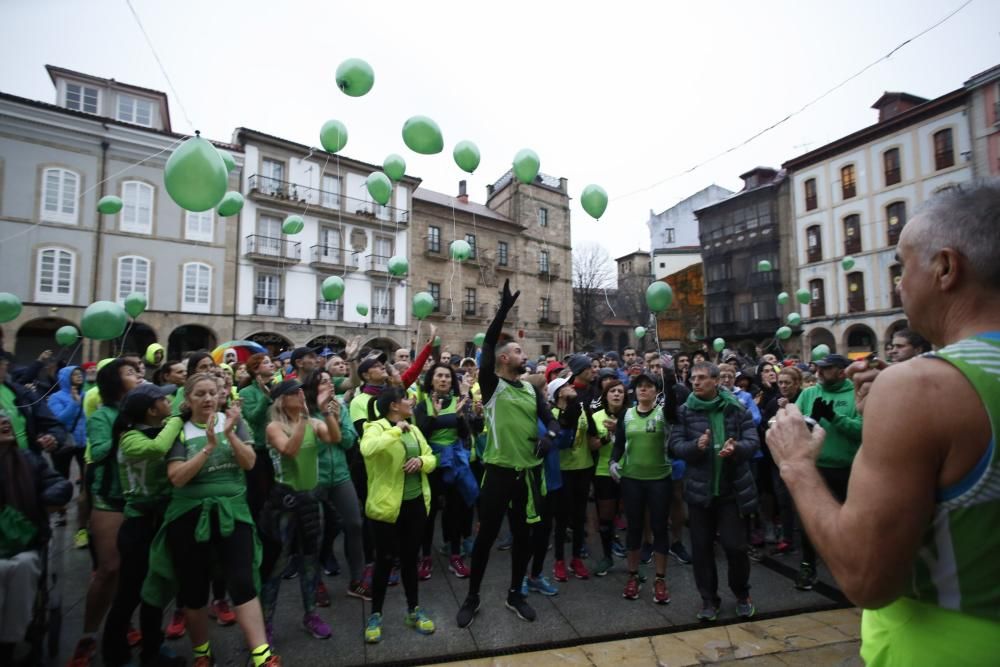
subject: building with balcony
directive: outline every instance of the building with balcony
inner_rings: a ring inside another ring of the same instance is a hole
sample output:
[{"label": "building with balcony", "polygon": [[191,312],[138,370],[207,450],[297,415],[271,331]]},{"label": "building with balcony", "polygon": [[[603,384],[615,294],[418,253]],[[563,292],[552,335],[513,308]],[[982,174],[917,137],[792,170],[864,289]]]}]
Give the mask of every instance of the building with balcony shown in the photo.
[{"label": "building with balcony", "polygon": [[996,178],[1000,173],[1000,64],[970,78],[964,85],[969,94],[968,104],[970,125],[972,134],[973,176],[977,179]]},{"label": "building with balcony", "polygon": [[[789,219],[787,179],[784,172],[766,167],[757,167],[741,175],[745,185],[740,191],[725,199],[696,211],[704,265],[705,308],[707,312],[707,339],[724,338],[729,348],[737,348],[756,356],[756,347],[773,347],[776,330],[783,324],[783,313],[777,301],[778,294],[789,287],[782,280],[789,275],[788,264],[782,259],[780,229]],[[770,270],[761,270],[761,261],[770,263]]]},{"label": "building with balcony", "polygon": [[[902,272],[895,256],[895,246],[908,217],[931,194],[973,178],[970,118],[967,109],[968,91],[964,87],[930,100],[905,93],[887,92],[872,105],[878,112],[878,122],[784,163],[792,184],[793,217],[792,236],[797,268],[796,287],[809,290],[812,300],[802,310],[805,345],[808,350],[821,342],[845,356],[858,357],[882,350],[894,332],[906,324],[895,286]],[[853,266],[845,266],[843,259],[853,257]]]},{"label": "building with balcony", "polygon": [[[389,205],[382,206],[372,200],[365,184],[367,176],[380,167],[242,127],[234,132],[234,140],[245,152],[246,161],[241,178],[246,201],[240,216],[236,258],[235,337],[257,341],[274,352],[304,345],[312,347],[342,347],[351,336],[361,335],[363,344],[391,351],[410,342],[406,333],[409,314],[409,300],[406,278],[389,275],[388,260],[396,254],[407,256],[410,234],[411,197],[420,180],[407,176],[394,185]],[[325,302],[320,291],[323,280],[334,274],[345,280],[345,295],[336,302]],[[284,234],[283,223],[291,214],[302,217],[303,230],[295,234]],[[367,306],[368,313],[360,315],[359,306]]]},{"label": "building with balcony", "polygon": [[657,280],[673,274],[687,267],[701,262],[698,223],[695,211],[708,206],[732,195],[732,191],[718,185],[712,184],[656,215],[651,209],[648,223],[653,259],[653,274]]},{"label": "building with balcony", "polygon": [[[34,359],[42,349],[58,350],[53,332],[69,323],[79,328],[84,308],[97,299],[123,302],[128,293],[139,292],[147,297],[148,309],[131,324],[124,341],[86,341],[74,360],[97,359],[125,350],[143,351],[151,342],[161,342],[172,358],[194,349],[211,348],[232,337],[233,289],[235,274],[227,253],[236,243],[235,227],[211,211],[196,213],[184,211],[168,196],[163,184],[163,169],[173,147],[189,137],[172,131],[166,93],[57,67],[46,67],[54,87],[54,104],[0,92],[0,263],[4,268],[3,289],[19,296],[25,305],[19,317],[5,325],[5,345],[22,361]],[[125,205],[116,215],[98,214],[97,201],[105,195],[118,195]],[[231,152],[239,166],[244,161],[239,147],[215,141],[216,145]],[[232,172],[230,188],[239,189],[236,171]]]}]

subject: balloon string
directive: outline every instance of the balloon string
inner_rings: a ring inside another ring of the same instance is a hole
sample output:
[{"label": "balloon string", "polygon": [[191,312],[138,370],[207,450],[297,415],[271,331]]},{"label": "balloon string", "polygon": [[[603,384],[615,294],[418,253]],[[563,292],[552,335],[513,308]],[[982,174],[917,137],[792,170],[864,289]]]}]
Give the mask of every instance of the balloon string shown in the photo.
[{"label": "balloon string", "polygon": [[613,308],[609,299],[608,294],[607,287],[604,287],[603,289],[606,302],[611,313],[613,318],[618,318]]},{"label": "balloon string", "polygon": [[[16,407],[23,407],[25,408],[34,406],[43,401],[55,390],[59,387],[58,381],[55,381],[43,395],[33,402],[26,404],[20,404]],[[68,366],[68,362],[72,360],[78,350],[82,347],[83,340],[81,337],[75,347],[71,352],[67,361]],[[82,401],[82,395],[81,397],[81,403]]]},{"label": "balloon string", "polygon": [[[125,345],[127,338],[133,327],[135,322],[135,318],[131,318],[128,325],[120,340],[120,349],[119,354],[114,356],[121,358],[125,353]],[[136,352],[141,355],[141,350]]]}]

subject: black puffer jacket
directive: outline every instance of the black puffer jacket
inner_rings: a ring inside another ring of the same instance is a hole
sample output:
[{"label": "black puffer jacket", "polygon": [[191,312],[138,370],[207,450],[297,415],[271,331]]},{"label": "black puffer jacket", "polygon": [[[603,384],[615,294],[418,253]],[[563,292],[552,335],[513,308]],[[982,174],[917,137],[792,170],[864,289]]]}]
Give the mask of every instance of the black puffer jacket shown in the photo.
[{"label": "black puffer jacket", "polygon": [[[724,468],[720,481],[720,498],[736,500],[742,515],[748,515],[757,511],[757,492],[749,462],[760,446],[758,431],[748,410],[733,404],[726,404],[724,410],[726,438],[732,438],[737,442],[734,455],[722,460]],[[684,499],[690,504],[706,507],[712,502],[712,449],[698,450],[698,439],[711,427],[707,413],[690,409],[686,404],[678,407],[678,423],[672,427],[669,440],[669,450],[672,457],[684,460],[688,464],[684,479]]]}]

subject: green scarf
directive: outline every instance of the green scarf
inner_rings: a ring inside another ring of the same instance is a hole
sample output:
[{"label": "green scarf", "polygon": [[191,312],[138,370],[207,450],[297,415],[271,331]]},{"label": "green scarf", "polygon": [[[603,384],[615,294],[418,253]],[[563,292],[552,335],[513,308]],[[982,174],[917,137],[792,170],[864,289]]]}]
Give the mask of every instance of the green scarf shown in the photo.
[{"label": "green scarf", "polygon": [[718,497],[723,466],[723,462],[718,455],[724,445],[726,439],[724,409],[727,404],[736,405],[742,409],[742,405],[732,393],[724,390],[720,390],[715,398],[707,401],[700,399],[692,392],[688,397],[685,404],[691,410],[707,413],[711,429],[713,454],[711,458],[713,470],[712,495]]}]

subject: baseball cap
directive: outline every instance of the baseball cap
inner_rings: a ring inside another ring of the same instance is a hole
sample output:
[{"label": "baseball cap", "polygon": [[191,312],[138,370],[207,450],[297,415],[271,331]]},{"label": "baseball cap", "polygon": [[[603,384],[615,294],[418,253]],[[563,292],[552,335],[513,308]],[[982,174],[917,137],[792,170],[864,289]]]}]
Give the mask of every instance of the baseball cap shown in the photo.
[{"label": "baseball cap", "polygon": [[609,351],[603,356],[607,359],[617,362],[621,361],[620,357],[617,352],[613,351]]},{"label": "baseball cap", "polygon": [[838,354],[830,354],[820,360],[814,362],[818,368],[822,368],[835,366],[841,368],[847,368],[851,362],[845,356]]},{"label": "baseball cap", "polygon": [[278,360],[284,362],[288,361],[292,355],[292,351],[285,351],[280,353],[277,357]]},{"label": "baseball cap", "polygon": [[285,380],[272,388],[270,392],[270,397],[272,401],[282,396],[293,393],[302,388],[302,384],[296,380]]},{"label": "baseball cap", "polygon": [[290,358],[291,363],[294,365],[295,361],[300,359],[311,354],[316,355],[315,351],[310,348],[306,347],[299,347],[294,349],[291,353]]},{"label": "baseball cap", "polygon": [[618,376],[617,372],[611,368],[601,368],[598,374],[598,379],[611,378],[617,378]]},{"label": "baseball cap", "polygon": [[651,374],[641,370],[638,374],[632,375],[630,383],[630,388],[635,389],[641,381],[646,381],[656,386],[658,383]]},{"label": "baseball cap", "polygon": [[177,391],[176,384],[158,385],[146,382],[140,384],[128,392],[123,398],[120,405],[120,411],[133,421],[142,420],[147,410],[154,405],[157,400],[171,396]]},{"label": "baseball cap", "polygon": [[563,364],[557,361],[552,361],[546,366],[544,374],[547,382],[551,381],[552,377],[565,368]]},{"label": "baseball cap", "polygon": [[359,376],[366,372],[375,365],[380,363],[384,365],[387,360],[387,356],[385,352],[377,351],[370,354],[358,365],[358,372]]},{"label": "baseball cap", "polygon": [[554,403],[559,389],[570,381],[566,378],[557,378],[548,383],[547,388],[547,395],[550,402]]},{"label": "baseball cap", "polygon": [[590,357],[584,354],[575,354],[570,357],[568,364],[569,367],[573,376],[579,375],[584,372],[592,366],[592,361]]}]

